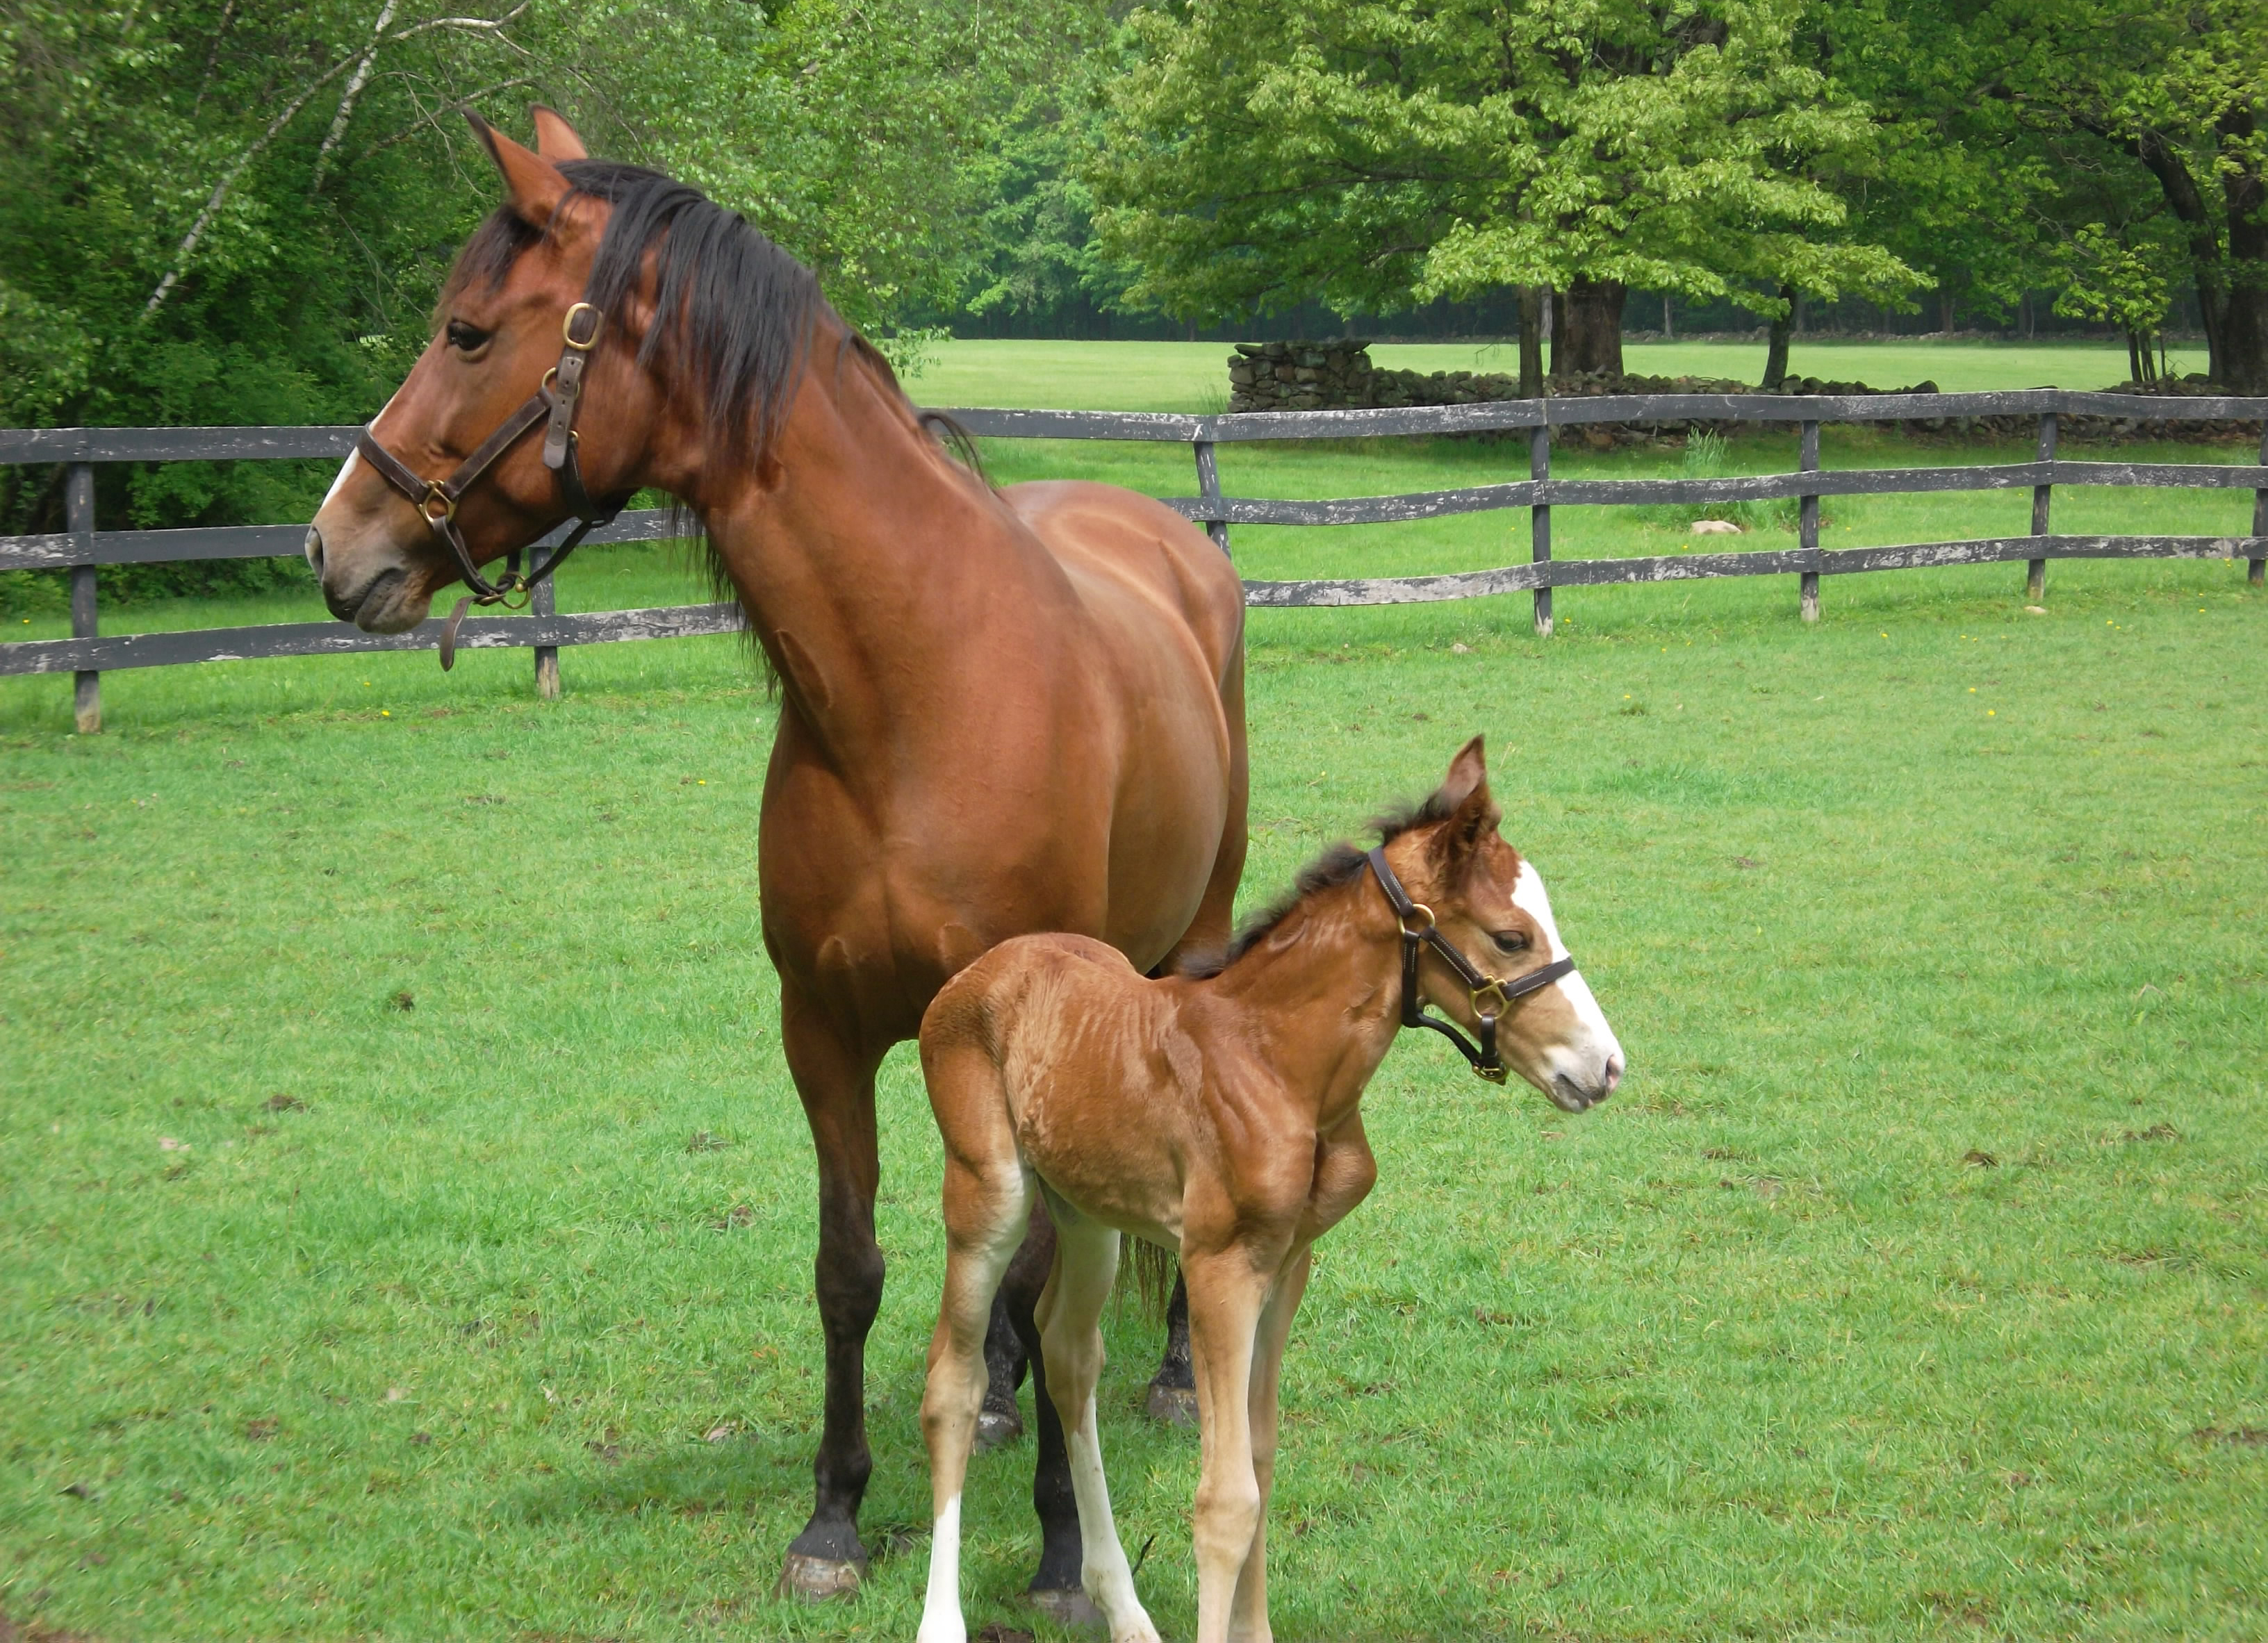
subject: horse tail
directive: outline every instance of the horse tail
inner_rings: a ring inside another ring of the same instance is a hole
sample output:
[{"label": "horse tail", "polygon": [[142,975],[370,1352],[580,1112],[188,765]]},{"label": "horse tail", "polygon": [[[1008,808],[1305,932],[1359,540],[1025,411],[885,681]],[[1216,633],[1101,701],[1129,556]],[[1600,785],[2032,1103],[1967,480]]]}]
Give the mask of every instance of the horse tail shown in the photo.
[{"label": "horse tail", "polygon": [[1123,1259],[1124,1266],[1130,1269],[1139,1311],[1154,1323],[1163,1323],[1178,1271],[1177,1255],[1146,1239],[1136,1235],[1127,1240]]}]

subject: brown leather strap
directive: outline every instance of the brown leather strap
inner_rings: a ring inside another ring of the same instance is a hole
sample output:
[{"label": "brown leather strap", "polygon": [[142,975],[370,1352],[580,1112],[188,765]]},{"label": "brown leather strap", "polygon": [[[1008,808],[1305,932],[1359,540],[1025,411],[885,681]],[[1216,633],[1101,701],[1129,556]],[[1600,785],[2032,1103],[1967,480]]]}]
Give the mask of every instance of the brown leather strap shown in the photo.
[{"label": "brown leather strap", "polygon": [[[1498,1049],[1497,1028],[1502,1012],[1515,999],[1549,985],[1574,972],[1578,966],[1571,955],[1506,982],[1484,974],[1440,932],[1431,910],[1413,901],[1387,862],[1382,846],[1366,851],[1366,860],[1402,925],[1402,1023],[1440,1033],[1457,1047],[1479,1077],[1501,1085],[1507,1076]],[[1468,989],[1481,1027],[1477,1046],[1447,1020],[1425,1013],[1419,995],[1419,961],[1424,946],[1431,946]]]},{"label": "brown leather strap", "polygon": [[[443,669],[453,667],[456,635],[468,605],[503,603],[512,593],[526,593],[556,571],[592,529],[610,522],[630,498],[628,493],[595,505],[580,472],[574,423],[588,357],[597,345],[604,318],[592,303],[573,304],[563,320],[562,359],[544,383],[443,481],[428,480],[398,459],[378,440],[371,425],[359,431],[356,449],[390,485],[409,500],[449,549],[470,594],[445,622],[440,651]],[[458,503],[496,462],[538,423],[548,422],[542,460],[557,475],[563,497],[578,524],[533,576],[520,575],[516,549],[503,582],[491,582],[482,574],[455,519]]]}]

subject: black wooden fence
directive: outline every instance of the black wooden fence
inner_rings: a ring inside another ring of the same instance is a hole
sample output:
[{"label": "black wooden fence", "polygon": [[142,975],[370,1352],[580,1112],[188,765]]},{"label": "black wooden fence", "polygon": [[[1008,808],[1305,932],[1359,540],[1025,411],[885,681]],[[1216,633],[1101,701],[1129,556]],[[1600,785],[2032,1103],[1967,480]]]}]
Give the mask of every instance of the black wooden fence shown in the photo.
[{"label": "black wooden fence", "polygon": [[[1251,606],[1339,606],[1440,600],[1531,591],[1537,633],[1550,635],[1554,587],[1772,574],[1797,575],[1803,618],[1816,620],[1822,575],[2026,559],[2029,596],[2041,597],[2051,557],[2247,558],[2250,582],[2260,586],[2268,554],[2268,431],[2256,464],[2073,461],[2057,456],[2058,417],[2116,418],[2128,423],[2268,420],[2268,399],[2143,397],[2042,389],[1995,394],[1863,396],[1701,395],[1599,396],[1426,408],[1204,416],[968,409],[947,413],[981,438],[1162,441],[1192,447],[1199,495],[1168,501],[1226,550],[1232,523],[1314,526],[1408,520],[1504,507],[1530,510],[1530,562],[1483,571],[1407,578],[1245,583]],[[344,458],[355,428],[28,429],[0,431],[0,463],[64,465],[65,532],[0,538],[0,570],[70,567],[73,637],[0,644],[0,674],[72,672],[79,728],[99,729],[99,674],[111,669],[252,658],[432,648],[438,622],[389,637],[322,623],[99,637],[95,567],[105,564],[284,556],[301,551],[303,525],[113,531],[95,527],[94,463]],[[1457,490],[1321,501],[1228,498],[1221,495],[1215,451],[1219,443],[1430,435],[1528,430],[1528,479]],[[1585,424],[1800,423],[1800,456],[1797,473],[1698,479],[1555,480],[1549,476],[1552,430]],[[1799,498],[1799,544],[1794,549],[1556,561],[1550,556],[1553,505],[1696,504]],[[2032,489],[2031,533],[2018,536],[1829,550],[1817,545],[1821,497],[2021,488]],[[2036,418],[2037,452],[2032,462],[1887,469],[1820,470],[1818,432],[1821,423],[1896,423],[2011,416]],[[2251,489],[2256,501],[2248,537],[2051,534],[2051,497],[2056,484]],[[556,695],[559,646],[733,631],[740,616],[731,604],[560,615],[547,581],[526,615],[466,621],[459,646],[533,648],[540,694]],[[627,512],[590,542],[653,541],[671,534],[668,510]]]}]

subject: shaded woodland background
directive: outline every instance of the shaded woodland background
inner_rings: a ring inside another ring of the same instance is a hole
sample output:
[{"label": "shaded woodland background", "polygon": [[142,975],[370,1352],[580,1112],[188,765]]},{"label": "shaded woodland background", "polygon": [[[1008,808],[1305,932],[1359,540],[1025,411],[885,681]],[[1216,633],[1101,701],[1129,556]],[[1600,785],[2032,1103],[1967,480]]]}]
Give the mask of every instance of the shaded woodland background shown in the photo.
[{"label": "shaded woodland background", "polygon": [[[2146,383],[2165,329],[2203,333],[2215,382],[2268,393],[2268,238],[2260,116],[2268,12],[2235,0],[2176,9],[2075,0],[1955,6],[1939,0],[1482,3],[1105,5],[1092,0],[802,0],[771,10],[732,0],[448,8],[464,0],[198,0],[165,8],[87,0],[4,0],[0,8],[0,424],[336,423],[368,416],[421,350],[446,262],[496,193],[457,110],[473,105],[524,133],[526,103],[559,107],[600,152],[666,167],[734,206],[820,270],[833,300],[910,368],[939,335],[1186,336],[1519,335],[1553,308],[1567,369],[1616,369],[1625,330],[2108,331],[2127,336],[2132,374]],[[298,477],[262,465],[178,465],[105,475],[104,519],[151,527],[268,518]],[[0,478],[4,529],[53,527],[55,475],[18,470]]]}]

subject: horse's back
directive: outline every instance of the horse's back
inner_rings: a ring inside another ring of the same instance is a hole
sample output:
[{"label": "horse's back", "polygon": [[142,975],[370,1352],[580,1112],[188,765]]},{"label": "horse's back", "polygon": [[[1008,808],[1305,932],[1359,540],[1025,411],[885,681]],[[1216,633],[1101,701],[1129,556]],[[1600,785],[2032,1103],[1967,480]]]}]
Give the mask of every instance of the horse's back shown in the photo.
[{"label": "horse's back", "polygon": [[1086,597],[1116,605],[1127,600],[1154,603],[1178,617],[1197,641],[1217,684],[1241,652],[1243,609],[1242,585],[1227,556],[1197,527],[1163,503],[1119,486],[1087,481],[1039,481],[1003,487],[999,494],[1010,508],[1053,554]]}]

